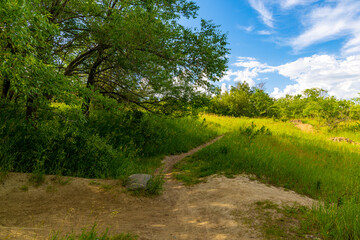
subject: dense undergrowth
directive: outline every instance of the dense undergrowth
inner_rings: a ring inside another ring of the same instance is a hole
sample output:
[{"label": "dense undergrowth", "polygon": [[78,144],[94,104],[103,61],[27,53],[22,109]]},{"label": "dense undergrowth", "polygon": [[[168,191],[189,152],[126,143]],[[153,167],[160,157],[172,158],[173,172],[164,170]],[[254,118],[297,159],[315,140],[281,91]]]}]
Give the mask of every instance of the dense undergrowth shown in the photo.
[{"label": "dense undergrowth", "polygon": [[75,109],[63,106],[52,111],[39,111],[38,116],[42,121],[33,122],[23,119],[18,108],[14,107],[2,111],[0,115],[0,165],[2,171],[30,172],[38,174],[57,174],[71,176],[94,178],[123,178],[133,173],[138,172],[152,173],[154,169],[160,166],[162,156],[186,151],[208,140],[216,135],[216,131],[206,126],[206,124],[195,118],[188,117],[184,118],[165,118],[139,111],[113,111],[95,110],[88,120],[82,119]]},{"label": "dense undergrowth", "polygon": [[[232,118],[207,115],[205,119],[209,122],[213,122],[225,132],[229,132],[226,136],[209,147],[200,151],[183,162],[177,165],[178,174],[177,178],[190,184],[200,181],[204,177],[214,174],[223,174],[227,176],[243,173],[255,174],[262,181],[287,188],[319,200],[325,204],[315,207],[307,220],[312,222],[319,230],[324,239],[360,239],[360,227],[358,223],[360,216],[360,151],[359,146],[346,143],[331,142],[330,138],[336,134],[346,132],[350,134],[355,134],[348,131],[349,125],[340,128],[335,132],[324,132],[304,133],[288,122],[275,121],[267,119]],[[262,131],[259,130],[264,126]]]}]

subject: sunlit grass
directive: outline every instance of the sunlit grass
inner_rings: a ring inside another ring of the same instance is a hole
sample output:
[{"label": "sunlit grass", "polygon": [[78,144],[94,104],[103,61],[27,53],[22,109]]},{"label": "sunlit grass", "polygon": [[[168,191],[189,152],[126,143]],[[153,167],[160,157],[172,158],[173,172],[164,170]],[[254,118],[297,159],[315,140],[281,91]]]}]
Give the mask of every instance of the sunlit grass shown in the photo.
[{"label": "sunlit grass", "polygon": [[[313,220],[317,221],[324,237],[339,239],[358,239],[360,235],[359,227],[355,224],[360,217],[360,146],[345,143],[331,142],[330,137],[337,133],[316,131],[312,133],[303,132],[289,122],[276,121],[269,119],[258,119],[219,117],[211,115],[203,115],[207,122],[218,126],[220,133],[227,133],[225,137],[177,165],[178,174],[177,178],[182,180],[189,184],[198,182],[204,177],[214,174],[223,174],[227,176],[243,173],[254,174],[262,181],[287,188],[320,200],[325,203],[323,208],[313,210]],[[250,126],[253,122],[259,128],[263,125],[271,131],[272,135],[259,135],[249,142],[243,130],[245,126]]]}]

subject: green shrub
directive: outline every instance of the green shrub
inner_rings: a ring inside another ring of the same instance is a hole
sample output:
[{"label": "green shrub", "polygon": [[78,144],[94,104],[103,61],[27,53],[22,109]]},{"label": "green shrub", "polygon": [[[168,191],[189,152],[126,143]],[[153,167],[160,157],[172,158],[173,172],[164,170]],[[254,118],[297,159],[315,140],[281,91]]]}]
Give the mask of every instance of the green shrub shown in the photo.
[{"label": "green shrub", "polygon": [[38,122],[36,126],[26,121],[22,121],[18,119],[10,119],[2,124],[0,131],[0,164],[4,170],[22,172],[40,172],[48,174],[56,174],[61,173],[67,175],[86,177],[115,177],[117,169],[126,161],[126,157],[121,153],[108,144],[106,140],[87,131],[83,124],[68,124],[64,122],[54,120],[50,120]]},{"label": "green shrub", "polygon": [[18,106],[8,106],[0,109],[0,172],[14,171],[19,172],[32,172],[42,174],[50,174],[94,178],[117,178],[124,179],[131,174],[139,172],[152,173],[161,163],[161,158],[165,155],[187,151],[215,136],[216,132],[208,128],[205,123],[192,118],[173,119],[160,117],[139,111],[113,111],[95,110],[86,122],[78,108],[74,108],[58,103],[58,109],[39,110],[37,121],[26,121],[21,114],[25,110]]}]

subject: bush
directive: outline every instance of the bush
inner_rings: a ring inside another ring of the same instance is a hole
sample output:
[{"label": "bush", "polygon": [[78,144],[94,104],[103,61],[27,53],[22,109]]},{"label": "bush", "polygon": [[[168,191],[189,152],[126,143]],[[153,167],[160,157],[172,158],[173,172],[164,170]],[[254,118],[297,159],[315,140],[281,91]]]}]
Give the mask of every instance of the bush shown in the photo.
[{"label": "bush", "polygon": [[174,119],[163,118],[139,111],[111,111],[96,110],[86,122],[82,117],[81,111],[76,108],[65,107],[61,105],[58,109],[39,110],[38,121],[27,121],[19,114],[24,111],[19,107],[0,109],[0,171],[33,172],[37,174],[60,174],[72,176],[92,178],[118,178],[123,179],[136,172],[151,173],[156,168],[160,166],[163,155],[187,151],[215,136],[216,132],[208,129],[206,124],[191,118]]},{"label": "bush", "polygon": [[47,174],[57,174],[61,173],[67,175],[86,177],[115,177],[117,169],[126,161],[126,157],[119,151],[115,149],[104,139],[87,131],[83,124],[70,124],[55,120],[49,120],[38,122],[36,126],[26,121],[13,118],[6,121],[0,126],[0,164],[4,170],[9,170],[21,172],[43,172]]}]

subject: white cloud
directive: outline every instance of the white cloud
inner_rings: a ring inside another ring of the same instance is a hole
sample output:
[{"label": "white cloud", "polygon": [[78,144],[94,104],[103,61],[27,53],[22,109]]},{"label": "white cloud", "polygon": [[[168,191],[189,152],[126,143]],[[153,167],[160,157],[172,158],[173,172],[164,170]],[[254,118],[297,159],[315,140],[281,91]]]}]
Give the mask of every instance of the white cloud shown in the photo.
[{"label": "white cloud", "polygon": [[252,72],[263,73],[273,72],[274,70],[274,68],[270,66],[265,63],[262,63],[258,61],[254,58],[240,57],[238,57],[238,61],[236,63],[232,64],[237,67],[242,67],[248,70],[251,70]]},{"label": "white cloud", "polygon": [[[360,53],[360,31],[358,32],[353,34],[353,38],[352,38],[343,46],[342,51],[344,55],[350,55]],[[359,23],[360,25],[360,22]]]},{"label": "white cloud", "polygon": [[295,51],[301,50],[311,45],[339,38],[346,36],[350,37],[348,42],[344,46],[342,50],[344,55],[355,54],[360,53],[360,1],[356,0],[334,0],[326,2],[329,4],[323,4],[318,7],[314,7],[312,11],[304,18],[304,23],[306,30],[298,36],[290,40],[289,43]]},{"label": "white cloud", "polygon": [[261,18],[264,23],[265,24],[270,27],[273,28],[273,18],[272,14],[265,5],[263,1],[264,0],[249,0],[249,2],[252,8],[256,10],[260,15]]},{"label": "white cloud", "polygon": [[258,67],[262,67],[260,66],[264,65],[259,62],[255,60],[247,60],[249,61],[240,60],[239,58],[238,62],[232,65],[239,67],[252,68]]},{"label": "white cloud", "polygon": [[274,96],[283,96],[287,94],[295,94],[300,93],[304,90],[309,88],[318,87],[329,91],[329,94],[341,98],[349,99],[357,96],[358,92],[360,92],[360,55],[344,58],[346,59],[337,59],[336,57],[327,55],[314,55],[310,57],[301,58],[293,62],[274,67],[279,74],[288,78],[296,82],[297,84],[289,85],[282,91],[275,88],[271,95]]},{"label": "white cloud", "polygon": [[221,94],[223,94],[228,91],[227,86],[226,88],[226,83],[222,83],[221,88]]},{"label": "white cloud", "polygon": [[258,76],[258,72],[256,70],[252,69],[253,70],[246,68],[248,69],[246,69],[242,71],[238,70],[239,71],[233,71],[231,68],[230,70],[226,72],[225,76],[220,80],[220,82],[225,81],[229,81],[233,80],[235,82],[242,82],[240,83],[246,82],[248,83],[250,87],[251,87],[255,86],[255,82],[256,81],[252,80]]},{"label": "white cloud", "polygon": [[254,58],[244,57],[239,57],[237,62],[233,65],[240,70],[230,69],[222,80],[223,81],[247,82],[251,86],[255,86],[255,80],[262,80],[267,79],[260,74],[272,72],[276,73],[293,81],[294,83],[287,86],[282,90],[276,87],[270,95],[274,97],[281,97],[287,94],[293,95],[300,94],[303,90],[316,87],[327,90],[329,94],[340,98],[349,99],[357,96],[360,91],[360,54],[345,58],[339,58],[329,55],[314,55],[309,57],[300,58],[292,62],[277,66],[270,66],[266,63],[262,63]]},{"label": "white cloud", "polygon": [[278,98],[285,97],[287,95],[296,95],[301,93],[302,91],[302,90],[299,84],[295,84],[291,85],[287,85],[283,91],[282,91],[278,88],[274,88],[274,91],[271,93],[270,94],[271,97]]},{"label": "white cloud", "polygon": [[230,81],[239,82],[244,83],[242,82],[247,82],[251,88],[252,87],[256,85],[256,84],[254,79],[259,80],[263,80],[262,78],[258,78],[259,74],[262,73],[274,72],[275,70],[274,68],[258,61],[254,58],[248,57],[237,57],[238,61],[232,65],[238,68],[242,68],[241,70],[237,70],[235,71],[231,69],[226,72],[225,76],[219,81]]},{"label": "white cloud", "polygon": [[[285,15],[291,14],[302,20],[302,24],[304,28],[298,35],[290,39],[278,39],[278,42],[284,42],[292,47],[295,52],[302,50],[314,44],[345,38],[343,46],[341,50],[344,57],[356,54],[360,54],[360,0],[248,0],[250,6],[258,12],[261,20],[269,27],[273,29],[275,20],[273,16]],[[274,31],[262,30],[256,32],[261,35],[267,35],[274,34]],[[250,28],[244,27],[249,31],[254,31],[254,28]],[[293,9],[298,6],[302,6],[301,8]],[[272,11],[276,11],[276,14],[274,15]],[[277,11],[279,7],[282,11]]]},{"label": "white cloud", "polygon": [[294,7],[298,5],[306,5],[316,1],[318,0],[281,0],[280,3],[280,5],[281,7],[286,9]]},{"label": "white cloud", "polygon": [[265,30],[261,30],[257,32],[259,35],[270,35],[273,33],[271,31]]},{"label": "white cloud", "polygon": [[251,26],[244,26],[238,25],[237,27],[242,30],[246,31],[247,32],[252,32],[254,30],[254,26],[249,25]]},{"label": "white cloud", "polygon": [[255,61],[256,59],[257,58],[249,57],[238,57],[237,59],[240,61],[247,61],[245,60],[251,61]]}]

